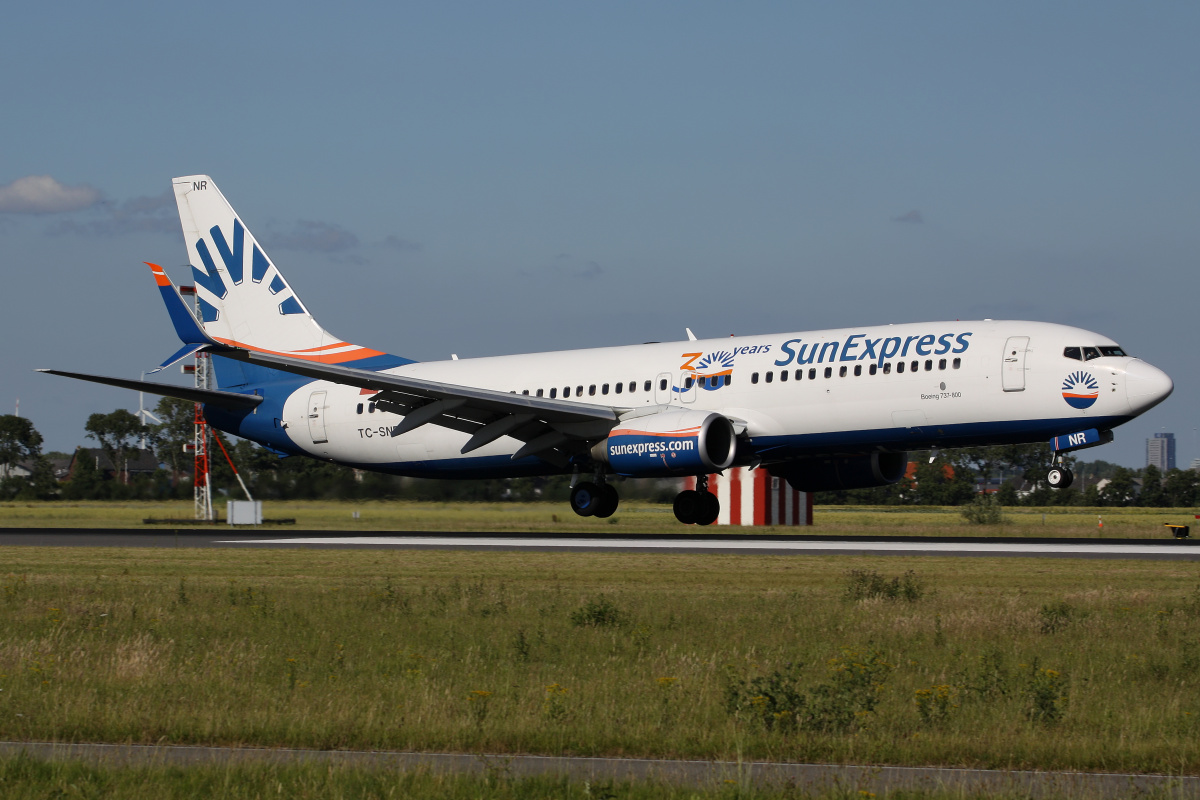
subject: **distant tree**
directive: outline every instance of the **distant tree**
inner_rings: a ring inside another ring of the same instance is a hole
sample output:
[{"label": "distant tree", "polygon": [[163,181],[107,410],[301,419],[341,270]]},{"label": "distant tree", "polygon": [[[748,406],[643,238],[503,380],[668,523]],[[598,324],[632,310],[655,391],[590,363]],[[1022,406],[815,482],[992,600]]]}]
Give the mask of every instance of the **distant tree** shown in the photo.
[{"label": "distant tree", "polygon": [[1200,489],[1200,474],[1190,469],[1183,470],[1177,469],[1170,469],[1166,474],[1164,484],[1164,491],[1167,496],[1168,505],[1175,507],[1191,507],[1197,505],[1197,496]]},{"label": "distant tree", "polygon": [[29,419],[12,415],[0,415],[0,465],[14,465],[19,462],[40,456],[43,438]]},{"label": "distant tree", "polygon": [[1143,485],[1138,500],[1139,505],[1147,507],[1162,507],[1167,505],[1168,497],[1164,487],[1162,473],[1156,465],[1147,465],[1142,473]]},{"label": "distant tree", "polygon": [[931,463],[927,453],[915,454],[918,458],[912,489],[916,502],[925,505],[957,505],[971,500],[975,493],[974,475],[966,458],[939,452]]},{"label": "distant tree", "polygon": [[1116,467],[1110,480],[1100,493],[1103,500],[1103,505],[1120,506],[1129,506],[1136,500],[1137,490],[1134,471],[1124,467]]},{"label": "distant tree", "polygon": [[163,397],[157,404],[154,411],[155,415],[161,422],[150,426],[151,436],[154,446],[156,458],[169,466],[174,476],[191,472],[194,456],[183,449],[194,442],[195,406],[192,402],[175,398]]},{"label": "distant tree", "polygon": [[77,450],[71,475],[63,489],[63,497],[72,500],[102,499],[108,496],[107,486],[102,472],[97,467],[96,458],[87,454],[81,449]]},{"label": "distant tree", "polygon": [[[4,466],[6,475],[0,485],[0,497],[7,499],[48,499],[56,495],[58,489],[51,465],[41,452],[43,438],[29,419],[11,415],[0,415],[0,466]],[[22,461],[29,467],[30,476],[13,476],[10,469]]]},{"label": "distant tree", "polygon": [[118,409],[108,414],[95,413],[90,415],[85,426],[87,437],[96,440],[110,460],[117,474],[122,476],[122,482],[126,482],[124,471],[129,451],[136,450],[140,440],[149,435],[149,429],[132,413],[124,409]]}]

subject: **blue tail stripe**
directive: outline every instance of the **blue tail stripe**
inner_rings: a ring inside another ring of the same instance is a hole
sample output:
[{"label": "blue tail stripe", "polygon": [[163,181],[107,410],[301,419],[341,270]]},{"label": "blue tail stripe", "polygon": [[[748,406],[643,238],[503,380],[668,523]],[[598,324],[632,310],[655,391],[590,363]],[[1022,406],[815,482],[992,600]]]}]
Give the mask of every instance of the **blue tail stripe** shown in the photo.
[{"label": "blue tail stripe", "polygon": [[232,280],[235,285],[241,284],[243,279],[243,259],[244,229],[239,220],[235,218],[233,225],[233,247],[231,251],[219,226],[213,226],[210,230],[210,234]]},{"label": "blue tail stripe", "polygon": [[173,286],[168,285],[159,287],[173,325],[180,340],[186,345],[211,343],[211,338],[206,335],[197,323],[194,316],[187,308]]},{"label": "blue tail stripe", "polygon": [[270,264],[257,245],[254,245],[252,255],[252,279],[254,283],[260,283],[263,279]]},{"label": "blue tail stripe", "polygon": [[199,239],[196,244],[197,250],[204,264],[205,269],[201,269],[193,265],[192,269],[195,282],[209,291],[217,297],[223,299],[227,293],[227,289],[218,272],[204,239]]}]

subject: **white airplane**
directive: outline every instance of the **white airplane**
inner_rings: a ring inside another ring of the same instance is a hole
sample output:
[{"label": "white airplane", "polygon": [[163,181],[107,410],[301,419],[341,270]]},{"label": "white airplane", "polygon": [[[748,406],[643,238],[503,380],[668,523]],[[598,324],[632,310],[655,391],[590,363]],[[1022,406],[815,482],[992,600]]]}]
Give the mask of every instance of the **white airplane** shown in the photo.
[{"label": "white airplane", "polygon": [[210,355],[218,389],[209,390],[51,370],[45,372],[201,402],[212,426],[275,451],[399,475],[433,478],[483,478],[574,473],[570,504],[578,515],[610,516],[619,500],[609,477],[698,476],[699,489],[678,494],[674,513],[682,523],[712,524],[719,514],[718,498],[707,489],[707,476],[734,466],[762,467],[802,491],[871,487],[896,482],[903,476],[909,450],[1050,441],[1056,454],[1046,473],[1049,485],[1065,489],[1073,479],[1060,454],[1111,441],[1113,429],[1163,401],[1174,388],[1168,375],[1099,334],[1058,324],[1014,321],[931,322],[702,340],[685,341],[420,363],[346,342],[321,328],[209,177],[188,175],[173,181],[200,310],[197,320],[160,266],[150,265],[182,346],[159,370],[201,351]]}]

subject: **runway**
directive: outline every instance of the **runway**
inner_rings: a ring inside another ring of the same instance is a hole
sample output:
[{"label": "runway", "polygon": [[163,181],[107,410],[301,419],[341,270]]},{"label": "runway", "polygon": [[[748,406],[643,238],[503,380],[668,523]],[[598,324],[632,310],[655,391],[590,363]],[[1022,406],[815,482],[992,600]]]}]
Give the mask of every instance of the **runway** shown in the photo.
[{"label": "runway", "polygon": [[1013,557],[1200,560],[1200,541],[1165,539],[1072,539],[977,537],[863,537],[803,535],[749,535],[705,534],[581,536],[536,536],[505,533],[384,532],[367,534],[349,531],[289,531],[286,535],[215,528],[141,531],[134,529],[0,529],[0,547],[25,546],[200,548],[236,548],[409,549],[495,551],[738,554],[779,555],[866,554],[888,556]]}]

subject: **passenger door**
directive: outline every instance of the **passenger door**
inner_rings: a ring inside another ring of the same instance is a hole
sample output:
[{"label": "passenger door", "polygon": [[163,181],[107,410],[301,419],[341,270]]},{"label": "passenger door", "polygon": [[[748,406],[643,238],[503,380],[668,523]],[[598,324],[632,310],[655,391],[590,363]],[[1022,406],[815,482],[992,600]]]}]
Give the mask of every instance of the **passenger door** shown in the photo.
[{"label": "passenger door", "polygon": [[1005,392],[1023,391],[1025,387],[1025,364],[1029,341],[1029,337],[1025,336],[1008,337],[1004,348],[1002,368],[1002,387]]}]

